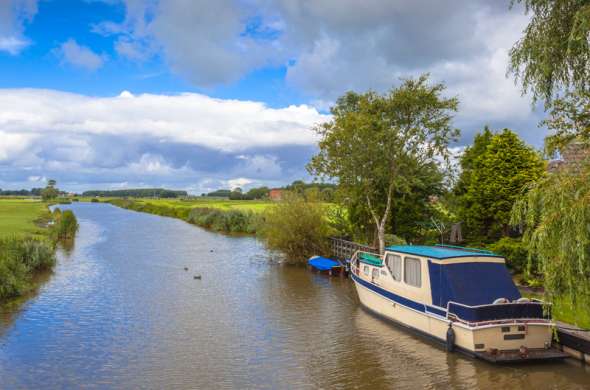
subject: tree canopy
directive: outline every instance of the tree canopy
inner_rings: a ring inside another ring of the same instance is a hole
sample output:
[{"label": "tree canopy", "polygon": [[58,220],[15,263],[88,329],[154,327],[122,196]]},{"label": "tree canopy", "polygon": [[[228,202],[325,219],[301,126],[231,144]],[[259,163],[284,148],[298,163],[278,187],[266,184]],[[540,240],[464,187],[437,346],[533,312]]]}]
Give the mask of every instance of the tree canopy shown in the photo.
[{"label": "tree canopy", "polygon": [[553,103],[548,118],[542,122],[553,133],[545,139],[546,152],[551,155],[558,151],[562,151],[570,143],[574,141],[590,144],[590,92],[580,91],[568,92],[563,98],[556,99]]},{"label": "tree canopy", "polygon": [[451,127],[452,114],[457,110],[458,102],[457,98],[446,98],[442,96],[445,90],[444,84],[429,85],[427,74],[415,79],[404,79],[401,85],[382,95],[372,91],[362,94],[350,92],[339,98],[332,110],[333,119],[315,128],[320,136],[319,152],[308,165],[310,173],[322,177],[337,180],[341,190],[353,199],[363,199],[378,236],[379,248],[383,252],[386,225],[389,220],[395,192],[407,192],[412,181],[411,168],[430,163],[437,157],[448,160],[449,155],[448,144],[458,136],[459,131]]},{"label": "tree canopy", "polygon": [[524,4],[526,12],[531,14],[531,18],[522,38],[514,44],[510,52],[510,70],[522,83],[524,91],[531,91],[535,98],[542,98],[548,103],[556,93],[569,89],[582,90],[588,90],[590,77],[590,2],[583,0],[513,0],[513,4],[518,3]]},{"label": "tree canopy", "polygon": [[515,203],[511,223],[524,229],[524,241],[528,244],[529,256],[529,266],[535,261],[534,265],[542,272],[547,295],[551,299],[565,294],[573,301],[580,301],[590,303],[590,236],[589,232],[590,222],[590,165],[586,164],[582,172],[566,167],[546,176],[537,182],[531,183],[526,194]]},{"label": "tree canopy", "polygon": [[470,240],[480,240],[489,242],[509,234],[510,230],[510,213],[514,203],[524,187],[540,178],[545,170],[545,165],[538,152],[527,145],[512,131],[505,129],[500,133],[494,135],[486,128],[482,133],[477,135],[473,146],[467,149],[461,160],[462,172],[455,191],[458,197],[459,215],[465,223],[464,235]]}]

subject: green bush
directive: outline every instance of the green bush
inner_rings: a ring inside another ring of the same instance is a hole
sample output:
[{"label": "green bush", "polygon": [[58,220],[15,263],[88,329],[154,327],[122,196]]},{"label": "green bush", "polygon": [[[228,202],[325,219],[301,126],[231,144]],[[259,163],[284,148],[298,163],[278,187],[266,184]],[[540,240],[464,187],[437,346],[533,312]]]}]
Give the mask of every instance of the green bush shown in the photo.
[{"label": "green bush", "polygon": [[260,234],[270,249],[282,252],[288,261],[302,263],[314,255],[328,255],[330,251],[329,238],[334,232],[330,225],[325,205],[292,193],[285,193],[282,201],[266,210],[264,217],[264,222],[260,227]]},{"label": "green bush", "polygon": [[99,203],[99,200],[96,198],[92,198],[91,201],[93,203]]},{"label": "green bush", "polygon": [[211,208],[193,208],[188,214],[186,220],[193,224],[220,232],[231,233],[256,233],[258,219],[255,213],[249,211],[233,210],[223,210]]},{"label": "green bush", "polygon": [[504,237],[496,242],[487,246],[488,249],[505,257],[507,266],[515,273],[522,273],[527,271],[528,259],[528,253],[526,245],[519,239],[507,237]]},{"label": "green bush", "polygon": [[67,210],[62,212],[59,208],[55,208],[52,214],[54,223],[51,229],[50,235],[56,240],[65,240],[74,238],[79,226],[76,218],[74,214],[71,210]]}]

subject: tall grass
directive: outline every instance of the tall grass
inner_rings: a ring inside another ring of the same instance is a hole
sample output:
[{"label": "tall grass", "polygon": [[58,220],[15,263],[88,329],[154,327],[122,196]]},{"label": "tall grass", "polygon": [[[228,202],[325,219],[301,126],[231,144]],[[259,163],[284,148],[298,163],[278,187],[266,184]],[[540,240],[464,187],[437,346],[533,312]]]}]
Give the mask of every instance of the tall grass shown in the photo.
[{"label": "tall grass", "polygon": [[57,242],[73,239],[78,228],[77,219],[71,210],[62,211],[57,207],[51,214],[52,224],[47,230],[44,238],[16,235],[0,238],[0,302],[20,296],[31,289],[33,276],[37,272],[51,269],[56,262],[55,249]]},{"label": "tall grass", "polygon": [[29,237],[15,237],[0,238],[0,301],[18,296],[30,289],[32,275],[38,271],[50,269],[55,263],[54,246],[47,240]]},{"label": "tall grass", "polygon": [[52,214],[54,223],[51,229],[50,235],[57,241],[62,240],[70,240],[74,238],[79,226],[76,218],[74,214],[71,210],[66,210],[62,212],[59,208],[55,208]]},{"label": "tall grass", "polygon": [[152,214],[177,218],[196,225],[219,232],[228,233],[242,233],[255,234],[261,218],[260,214],[249,210],[231,209],[227,210],[215,208],[210,208],[198,207],[194,208],[176,204],[141,202],[128,199],[111,199],[107,202],[119,207]]}]

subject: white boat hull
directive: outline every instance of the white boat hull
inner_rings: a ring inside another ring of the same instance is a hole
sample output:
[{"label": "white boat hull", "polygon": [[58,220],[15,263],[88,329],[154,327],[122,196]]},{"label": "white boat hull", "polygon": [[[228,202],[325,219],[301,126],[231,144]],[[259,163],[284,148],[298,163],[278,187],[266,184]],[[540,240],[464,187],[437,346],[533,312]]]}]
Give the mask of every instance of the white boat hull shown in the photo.
[{"label": "white boat hull", "polygon": [[[474,327],[461,323],[453,322],[452,326],[455,337],[454,346],[464,352],[475,355],[479,352],[484,352],[495,349],[499,351],[513,351],[518,350],[523,346],[530,350],[546,350],[552,339],[551,325],[548,321],[535,324],[527,323],[525,332],[520,332],[516,329],[523,323],[516,320],[510,323],[491,324]],[[430,313],[421,312],[398,302],[392,300],[378,292],[379,288],[367,281],[361,284],[358,280],[359,276],[352,275],[361,304],[372,312],[384,318],[400,324],[428,337],[446,344],[446,335],[451,321],[445,317]],[[511,334],[524,334],[523,338],[505,340],[502,328],[509,326]]]}]

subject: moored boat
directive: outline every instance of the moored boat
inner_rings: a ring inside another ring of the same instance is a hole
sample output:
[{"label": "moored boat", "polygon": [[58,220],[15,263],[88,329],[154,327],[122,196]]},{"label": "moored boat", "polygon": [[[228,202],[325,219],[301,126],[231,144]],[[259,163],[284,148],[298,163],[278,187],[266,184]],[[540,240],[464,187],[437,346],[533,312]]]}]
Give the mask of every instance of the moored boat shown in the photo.
[{"label": "moored boat", "polygon": [[361,304],[373,313],[435,340],[444,343],[449,351],[456,350],[492,362],[505,362],[556,359],[568,357],[564,353],[552,347],[552,331],[554,324],[550,319],[549,306],[540,301],[523,298],[514,284],[506,267],[504,258],[489,251],[447,246],[418,246],[405,245],[388,247],[382,256],[357,250],[351,261],[351,275],[356,287]]},{"label": "moored boat", "polygon": [[343,265],[339,262],[335,260],[319,256],[313,256],[308,260],[308,264],[311,268],[316,270],[321,273],[327,273],[330,275],[341,275],[344,273],[344,269]]}]

